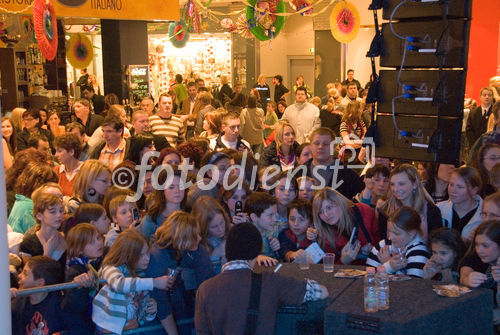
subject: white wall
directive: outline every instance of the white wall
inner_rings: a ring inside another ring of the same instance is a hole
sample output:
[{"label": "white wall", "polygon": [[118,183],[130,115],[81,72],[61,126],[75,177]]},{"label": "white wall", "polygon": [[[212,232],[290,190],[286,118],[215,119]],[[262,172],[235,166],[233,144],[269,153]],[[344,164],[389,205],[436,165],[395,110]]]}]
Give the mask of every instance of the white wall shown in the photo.
[{"label": "white wall", "polygon": [[[260,43],[260,62],[261,72],[267,77],[269,83],[274,75],[280,73],[284,78],[284,84],[289,82],[287,71],[287,56],[299,56],[312,55],[309,49],[314,47],[314,33],[313,29],[312,18],[307,16],[294,15],[287,18],[283,29],[277,37],[270,42],[268,41]],[[374,28],[370,28],[366,27],[374,24],[372,11],[368,11],[369,1],[363,0],[350,0],[356,7],[360,15],[360,20],[361,26],[366,26],[360,29],[358,36],[347,45],[346,64],[346,69],[353,68],[355,71],[355,77],[360,81],[363,86],[369,80],[369,76],[371,72],[371,64],[369,58],[365,57],[374,35]],[[382,13],[379,10],[379,21],[381,22]],[[287,11],[292,12],[288,6]]]},{"label": "white wall", "polygon": [[272,42],[266,41],[260,43],[260,56],[261,72],[270,80],[275,75],[280,73],[283,77],[283,81],[286,85],[289,81],[287,70],[287,56],[312,56],[310,49],[314,47],[314,34],[312,22],[312,18],[306,16],[294,15],[286,19],[284,28]]}]

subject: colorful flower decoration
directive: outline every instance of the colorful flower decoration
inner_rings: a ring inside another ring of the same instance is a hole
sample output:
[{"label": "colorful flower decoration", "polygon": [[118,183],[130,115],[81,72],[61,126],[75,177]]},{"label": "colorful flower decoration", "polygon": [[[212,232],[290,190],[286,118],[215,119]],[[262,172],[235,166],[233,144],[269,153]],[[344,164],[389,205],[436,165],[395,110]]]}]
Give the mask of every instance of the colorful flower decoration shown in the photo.
[{"label": "colorful flower decoration", "polygon": [[347,43],[353,40],[357,35],[359,31],[360,25],[360,17],[358,12],[356,8],[352,3],[345,1],[341,1],[334,5],[334,6],[330,16],[330,22],[331,32],[334,38],[338,41],[342,43]]},{"label": "colorful flower decoration", "polygon": [[183,19],[179,22],[172,22],[169,27],[169,38],[173,46],[177,48],[183,48],[186,44],[189,39],[189,33],[187,29],[187,27]]},{"label": "colorful flower decoration", "polygon": [[220,21],[220,23],[221,27],[225,29],[229,32],[231,32],[235,30],[237,28],[232,19],[228,18],[225,18]]},{"label": "colorful flower decoration", "polygon": [[185,16],[185,20],[190,32],[195,33],[200,33],[201,21],[201,16],[193,0],[188,0],[185,6],[184,10],[186,14]]},{"label": "colorful flower decoration", "polygon": [[42,53],[45,57],[49,61],[54,59],[56,55],[58,42],[57,25],[56,17],[53,5],[51,0],[35,0],[33,7],[35,35]]},{"label": "colorful flower decoration", "polygon": [[[292,8],[296,10],[297,12],[305,8],[313,6],[312,5],[312,4],[306,0],[292,0],[290,4],[291,4]],[[301,13],[302,16],[304,16],[312,13],[312,8],[309,9]]]},{"label": "colorful flower decoration", "polygon": [[268,40],[276,37],[284,25],[285,20],[285,16],[277,16],[276,13],[286,13],[286,8],[283,0],[262,0],[257,2],[257,0],[250,0],[248,1],[251,6],[246,6],[246,18],[250,32],[258,39],[262,41]]},{"label": "colorful flower decoration", "polygon": [[94,55],[92,43],[88,37],[82,34],[73,34],[69,40],[66,52],[66,55],[70,64],[75,68],[82,69],[88,67],[92,60]]},{"label": "colorful flower decoration", "polygon": [[250,30],[247,19],[246,18],[246,14],[242,13],[238,18],[235,25],[236,25],[236,30],[238,34],[242,37],[246,39],[252,38],[253,35]]}]

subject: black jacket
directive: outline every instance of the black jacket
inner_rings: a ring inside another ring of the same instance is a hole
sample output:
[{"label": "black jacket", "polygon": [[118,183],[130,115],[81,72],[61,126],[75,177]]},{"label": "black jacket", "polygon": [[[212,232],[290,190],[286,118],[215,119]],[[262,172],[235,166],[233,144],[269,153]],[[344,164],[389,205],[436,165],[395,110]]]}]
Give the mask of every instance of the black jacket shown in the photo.
[{"label": "black jacket", "polygon": [[[339,170],[338,171],[337,176],[337,181],[332,180],[333,178],[333,173],[329,180],[326,180],[326,186],[330,187],[334,184],[342,182],[337,189],[338,193],[339,192],[347,198],[352,199],[357,193],[361,192],[364,188],[364,183],[361,177],[353,170],[343,165],[343,163],[339,161],[338,164],[338,168],[335,167],[337,159],[332,164],[326,168],[335,173],[335,169]],[[307,176],[308,176],[317,180],[316,176],[313,172],[312,159],[310,159],[306,164],[307,172]]]},{"label": "black jacket", "polygon": [[[261,157],[260,158],[260,166],[265,167],[273,165],[277,165],[281,170],[281,163],[277,153],[276,141],[275,143],[274,141],[266,147],[263,152]],[[297,151],[296,150],[299,145],[296,141],[293,145],[291,149],[293,153]]]},{"label": "black jacket", "polygon": [[102,116],[91,113],[90,112],[86,124],[82,124],[84,123],[78,118],[76,118],[76,121],[84,126],[86,135],[88,136],[92,136],[92,135],[97,128],[102,124],[103,120],[104,120]]},{"label": "black jacket", "polygon": [[[29,148],[28,147],[29,140],[32,135],[25,127],[23,130],[17,133],[16,138],[17,143],[15,148],[16,152],[18,152],[22,150]],[[49,142],[51,149],[53,148],[53,144],[52,143],[54,139],[54,136],[51,131],[46,129],[40,128],[39,130],[40,134],[46,136]]]},{"label": "black jacket", "polygon": [[486,132],[487,127],[488,119],[491,113],[491,105],[489,108],[487,113],[487,117],[483,117],[482,112],[482,106],[480,106],[475,109],[471,110],[469,115],[467,119],[466,131],[466,135],[470,146],[472,146],[481,135]]}]

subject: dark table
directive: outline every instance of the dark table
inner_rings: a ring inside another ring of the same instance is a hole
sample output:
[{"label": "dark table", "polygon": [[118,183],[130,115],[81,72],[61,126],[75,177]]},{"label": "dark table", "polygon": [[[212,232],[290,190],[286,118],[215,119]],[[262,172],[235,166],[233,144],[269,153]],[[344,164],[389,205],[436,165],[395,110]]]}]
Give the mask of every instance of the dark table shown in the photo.
[{"label": "dark table", "polygon": [[389,310],[370,313],[364,312],[364,282],[362,278],[356,280],[345,292],[328,306],[325,311],[324,326],[324,334],[371,334],[375,333],[388,334],[479,334],[484,335],[493,333],[492,321],[493,299],[492,291],[487,289],[475,289],[471,292],[456,298],[451,298],[438,296],[432,289],[432,285],[440,283],[414,278],[406,282],[390,282],[390,306]]},{"label": "dark table", "polygon": [[[276,320],[275,334],[283,335],[332,334],[440,334],[493,334],[492,323],[493,295],[490,289],[475,289],[471,292],[456,298],[439,297],[432,289],[432,285],[441,283],[414,278],[406,282],[390,282],[390,310],[371,313],[364,312],[364,278],[355,279],[335,278],[333,273],[325,273],[321,264],[311,265],[309,270],[300,270],[297,264],[284,263],[277,273],[301,280],[312,279],[326,286],[329,292],[329,298],[322,301],[311,302],[296,306],[286,306],[279,309]],[[346,266],[335,264],[335,272],[343,268],[365,269],[359,266]],[[273,271],[275,267],[267,268],[256,266],[256,272]]]},{"label": "dark table", "polygon": [[[308,270],[300,270],[298,264],[292,263],[284,263],[278,272],[279,274],[295,278],[299,280],[310,279],[314,280],[326,286],[329,292],[329,296],[326,300],[305,303],[299,306],[287,306],[281,307],[278,311],[276,319],[275,335],[294,335],[323,334],[324,322],[324,310],[336,299],[351,285],[356,281],[353,279],[335,278],[333,273],[324,273],[322,264],[312,264]],[[274,271],[275,267],[270,268],[255,266],[255,272],[270,271]],[[351,266],[335,265],[335,271],[341,268],[354,268]]]}]

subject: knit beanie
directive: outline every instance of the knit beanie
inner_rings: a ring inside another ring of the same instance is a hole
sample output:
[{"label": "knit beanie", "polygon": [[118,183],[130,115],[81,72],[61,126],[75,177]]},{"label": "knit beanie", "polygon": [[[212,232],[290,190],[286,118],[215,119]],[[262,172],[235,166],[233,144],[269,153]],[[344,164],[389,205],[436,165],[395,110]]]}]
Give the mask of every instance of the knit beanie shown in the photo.
[{"label": "knit beanie", "polygon": [[233,226],[229,231],[226,243],[226,257],[228,261],[239,260],[251,260],[258,256],[262,250],[262,236],[256,227],[250,223],[240,223]]}]

